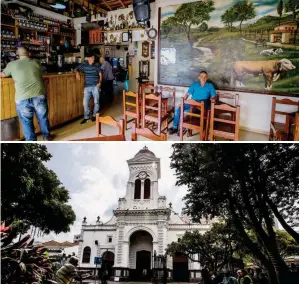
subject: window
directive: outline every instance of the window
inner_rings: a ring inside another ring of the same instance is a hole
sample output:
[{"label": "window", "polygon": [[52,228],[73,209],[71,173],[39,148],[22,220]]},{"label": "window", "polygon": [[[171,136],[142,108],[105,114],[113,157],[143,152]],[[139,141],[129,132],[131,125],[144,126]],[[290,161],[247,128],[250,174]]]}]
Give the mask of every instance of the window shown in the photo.
[{"label": "window", "polygon": [[146,179],[144,183],[144,199],[150,199],[150,188],[151,184],[150,179]]},{"label": "window", "polygon": [[91,248],[87,246],[87,247],[84,248],[83,252],[83,256],[82,263],[88,263],[90,262]]},{"label": "window", "polygon": [[134,199],[141,199],[141,181],[142,180],[139,179],[135,180],[135,188],[134,195]]},{"label": "window", "polygon": [[112,236],[108,236],[107,239],[108,243],[112,243]]}]

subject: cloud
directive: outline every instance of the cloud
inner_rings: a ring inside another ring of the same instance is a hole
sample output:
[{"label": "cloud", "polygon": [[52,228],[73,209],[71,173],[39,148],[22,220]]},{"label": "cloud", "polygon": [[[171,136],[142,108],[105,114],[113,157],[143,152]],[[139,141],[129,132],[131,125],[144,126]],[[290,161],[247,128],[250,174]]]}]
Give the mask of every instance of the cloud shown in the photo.
[{"label": "cloud", "polygon": [[47,149],[53,155],[52,160],[45,165],[54,171],[63,184],[68,190],[71,198],[69,202],[73,209],[76,215],[76,220],[69,233],[56,235],[52,233],[49,235],[38,239],[38,241],[56,240],[57,241],[73,241],[73,236],[80,233],[83,218],[86,217],[88,224],[94,224],[98,216],[101,216],[101,221],[106,222],[112,217],[113,211],[117,206],[118,199],[125,196],[127,183],[129,176],[129,172],[127,160],[133,158],[137,153],[141,149],[146,145],[158,158],[161,158],[161,178],[159,181],[159,194],[167,196],[167,203],[171,202],[175,211],[180,212],[183,206],[182,199],[188,190],[184,187],[175,186],[176,179],[174,174],[174,170],[170,169],[171,144],[165,143],[159,144],[150,142],[144,143],[123,143],[116,143],[102,144],[76,143],[68,144],[64,143],[46,144]]}]

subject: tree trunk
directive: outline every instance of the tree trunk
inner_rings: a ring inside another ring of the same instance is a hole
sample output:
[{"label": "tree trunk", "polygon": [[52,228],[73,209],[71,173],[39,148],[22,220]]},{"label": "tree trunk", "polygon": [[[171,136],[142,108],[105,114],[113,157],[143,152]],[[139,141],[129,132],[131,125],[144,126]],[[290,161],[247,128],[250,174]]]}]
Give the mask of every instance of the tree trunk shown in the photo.
[{"label": "tree trunk", "polygon": [[242,22],[244,21],[241,21],[240,24],[240,33],[242,31],[241,28]]},{"label": "tree trunk", "polygon": [[267,203],[271,209],[275,216],[283,227],[295,240],[299,245],[299,234],[293,229],[288,225],[282,216],[279,212],[277,208],[274,203],[270,200],[269,199],[265,201],[267,202]]}]

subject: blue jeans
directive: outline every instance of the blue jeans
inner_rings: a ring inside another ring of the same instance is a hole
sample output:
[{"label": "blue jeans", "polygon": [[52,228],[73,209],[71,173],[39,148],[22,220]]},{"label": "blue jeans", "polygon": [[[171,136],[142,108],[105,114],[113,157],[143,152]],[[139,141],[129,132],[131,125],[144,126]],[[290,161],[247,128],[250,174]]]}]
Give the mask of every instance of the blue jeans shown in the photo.
[{"label": "blue jeans", "polygon": [[90,87],[85,87],[84,90],[83,107],[84,105],[84,119],[89,119],[90,113],[89,105],[91,97],[93,96],[94,102],[93,116],[94,118],[99,111],[100,107],[99,98],[100,100],[100,88],[96,86],[92,86]]},{"label": "blue jeans", "polygon": [[[174,128],[178,129],[180,121],[180,117],[181,107],[177,107],[175,110],[175,113],[173,123],[173,128]],[[208,109],[210,109],[210,100],[203,100],[204,102],[204,106],[205,110]],[[188,104],[184,104],[184,111],[190,112],[190,105]],[[194,112],[196,113],[198,112],[199,114],[199,110],[198,109],[194,109]]]},{"label": "blue jeans", "polygon": [[39,123],[41,133],[44,139],[48,138],[50,134],[50,129],[48,117],[48,109],[47,100],[45,94],[40,96],[18,101],[16,103],[17,112],[21,122],[24,136],[26,141],[36,141],[37,139],[34,128],[33,119],[35,113]]}]

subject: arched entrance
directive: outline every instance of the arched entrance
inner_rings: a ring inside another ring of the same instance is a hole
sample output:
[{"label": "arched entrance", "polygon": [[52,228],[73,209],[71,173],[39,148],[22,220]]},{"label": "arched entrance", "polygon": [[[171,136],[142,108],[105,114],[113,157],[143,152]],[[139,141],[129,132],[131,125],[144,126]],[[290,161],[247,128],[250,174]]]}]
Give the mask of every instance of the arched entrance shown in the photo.
[{"label": "arched entrance", "polygon": [[130,277],[132,281],[151,281],[151,269],[153,245],[153,237],[146,231],[141,230],[135,232],[130,236],[130,240],[129,259]]},{"label": "arched entrance", "polygon": [[113,275],[112,270],[112,268],[114,264],[114,253],[110,251],[107,251],[102,254],[102,266],[104,266],[104,269],[106,272],[105,278],[108,279]]},{"label": "arched entrance", "polygon": [[176,282],[189,282],[189,274],[188,263],[188,259],[186,255],[181,253],[176,253],[174,257],[173,255],[173,281]]}]

